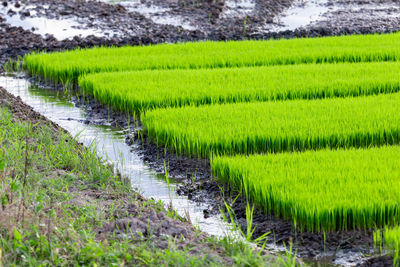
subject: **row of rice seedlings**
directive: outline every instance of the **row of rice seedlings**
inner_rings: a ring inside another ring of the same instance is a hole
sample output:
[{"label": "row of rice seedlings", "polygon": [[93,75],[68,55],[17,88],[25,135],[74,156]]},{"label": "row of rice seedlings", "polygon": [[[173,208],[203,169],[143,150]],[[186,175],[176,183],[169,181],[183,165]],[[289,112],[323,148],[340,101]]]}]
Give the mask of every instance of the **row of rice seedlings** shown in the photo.
[{"label": "row of rice seedlings", "polygon": [[162,70],[90,74],[79,78],[79,84],[84,93],[89,93],[104,104],[110,105],[124,111],[139,113],[144,110],[162,107],[224,103],[295,99],[310,99],[317,98],[354,96],[397,92],[400,88],[400,62],[380,62],[378,63],[347,63],[319,65],[314,64],[248,68],[233,68],[194,70]]},{"label": "row of rice seedlings", "polygon": [[288,220],[292,220],[297,228],[303,231],[327,231],[361,229],[365,229],[400,223],[400,195],[398,191],[400,184],[400,166],[397,161],[400,154],[400,146],[384,146],[379,148],[361,149],[308,151],[304,152],[228,157],[213,157],[211,161],[212,172],[220,179],[241,187],[246,194],[254,201],[259,204],[268,212]]},{"label": "row of rice seedlings", "polygon": [[391,227],[386,227],[382,230],[378,230],[374,232],[374,241],[375,245],[380,247],[380,249],[386,249],[389,253],[393,255],[393,266],[399,266],[400,264],[399,257],[400,259],[400,226],[395,226],[397,227],[389,228]]},{"label": "row of rice seedlings", "polygon": [[168,145],[178,153],[208,158],[211,154],[233,154],[238,153],[249,154],[263,152],[269,152],[300,151],[312,149],[347,147],[368,147],[372,145],[395,144],[400,143],[400,93],[351,98],[339,98],[316,100],[304,100],[227,104],[196,107],[171,108],[151,110],[141,116],[141,121],[148,136],[158,144]]},{"label": "row of rice seedlings", "polygon": [[84,73],[129,70],[158,69],[192,68],[210,68],[233,67],[272,65],[307,63],[385,61],[397,61],[400,57],[400,33],[372,35],[359,35],[318,38],[306,38],[286,40],[214,42],[210,41],[192,43],[170,44],[164,44],[149,46],[137,46],[133,47],[80,49],[66,52],[46,53],[36,53],[25,56],[24,61],[24,67],[32,74],[39,75],[55,82],[67,83],[76,82],[79,76]]}]

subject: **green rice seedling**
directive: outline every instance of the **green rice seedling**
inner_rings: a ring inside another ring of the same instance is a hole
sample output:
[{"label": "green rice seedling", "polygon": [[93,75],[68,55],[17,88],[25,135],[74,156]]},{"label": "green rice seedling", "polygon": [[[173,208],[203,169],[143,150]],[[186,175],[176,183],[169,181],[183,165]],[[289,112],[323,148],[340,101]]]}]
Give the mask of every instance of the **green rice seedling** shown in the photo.
[{"label": "green rice seedling", "polygon": [[233,154],[238,153],[249,154],[263,152],[274,153],[288,151],[302,151],[312,149],[348,147],[368,147],[373,145],[396,144],[400,143],[400,93],[375,96],[313,100],[303,100],[229,104],[195,107],[171,108],[152,110],[141,116],[143,127],[150,139],[159,145],[168,145],[178,153],[207,158],[214,154]]},{"label": "green rice seedling", "polygon": [[380,62],[378,63],[365,63],[315,64],[246,68],[232,68],[193,70],[162,70],[90,74],[79,78],[79,85],[84,93],[90,94],[103,103],[124,111],[139,113],[144,110],[162,107],[224,103],[295,99],[305,99],[353,96],[398,92],[400,87],[400,62]]},{"label": "green rice seedling", "polygon": [[388,250],[390,252],[389,253],[393,254],[393,266],[399,266],[400,264],[399,260],[400,254],[400,226],[395,226],[397,227],[389,228],[391,227],[386,227],[382,230],[378,230],[374,232],[374,242],[377,247],[378,245],[380,249],[384,248]]},{"label": "green rice seedling", "polygon": [[305,38],[286,40],[215,42],[211,41],[191,43],[169,44],[116,48],[105,48],[79,49],[65,52],[47,53],[34,53],[24,57],[24,67],[32,74],[41,76],[47,79],[62,83],[76,82],[79,76],[85,73],[103,72],[129,70],[160,69],[187,69],[233,67],[275,65],[309,63],[358,62],[383,61],[397,61],[400,57],[400,33],[387,34],[361,35],[319,38]]},{"label": "green rice seedling", "polygon": [[329,231],[357,229],[364,229],[398,224],[400,220],[400,197],[398,190],[400,183],[400,166],[397,161],[400,154],[400,146],[383,146],[366,149],[348,149],[311,151],[274,154],[240,155],[232,157],[228,156],[216,156],[212,158],[211,163],[212,172],[221,180],[243,189],[250,199],[261,206],[268,213],[272,213],[287,220],[292,220],[297,229],[311,231]]}]

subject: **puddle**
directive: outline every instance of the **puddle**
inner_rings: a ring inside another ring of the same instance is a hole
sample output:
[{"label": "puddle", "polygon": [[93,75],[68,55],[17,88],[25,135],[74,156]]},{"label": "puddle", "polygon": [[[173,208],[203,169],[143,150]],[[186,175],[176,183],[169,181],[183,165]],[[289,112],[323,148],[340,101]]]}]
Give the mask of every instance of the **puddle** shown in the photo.
[{"label": "puddle", "polygon": [[298,28],[304,27],[323,18],[323,15],[331,9],[327,6],[328,0],[313,0],[309,1],[305,0],[295,1],[294,5],[280,15],[278,19],[278,26],[271,27],[270,31],[277,31],[294,30]]},{"label": "puddle", "polygon": [[104,37],[112,33],[108,31],[104,31],[97,29],[83,27],[85,24],[77,21],[71,18],[69,19],[51,19],[43,17],[33,17],[38,13],[34,10],[29,10],[34,6],[24,6],[24,11],[29,11],[30,16],[26,17],[26,16],[21,17],[19,11],[21,11],[23,7],[17,8],[13,7],[11,12],[7,12],[11,9],[0,10],[0,15],[4,18],[6,23],[16,27],[21,27],[26,30],[33,30],[34,33],[39,34],[45,37],[51,33],[56,39],[61,40],[73,38],[75,36],[86,37],[92,35],[99,37]]},{"label": "puddle", "polygon": [[193,26],[189,21],[188,22],[189,18],[175,14],[169,14],[172,10],[169,8],[162,7],[155,5],[147,3],[143,3],[138,0],[123,1],[109,0],[101,0],[104,2],[111,4],[119,4],[125,7],[127,10],[141,14],[147,18],[152,20],[154,23],[164,25],[170,25],[178,27],[179,26],[187,30],[193,31],[197,29],[197,27]]},{"label": "puddle", "polygon": [[122,174],[129,177],[133,188],[137,188],[144,197],[162,201],[167,205],[172,200],[173,209],[174,207],[182,217],[188,211],[192,223],[202,231],[217,236],[222,237],[229,233],[230,236],[235,233],[230,233],[230,226],[217,216],[212,216],[206,219],[203,217],[203,210],[208,208],[205,204],[192,202],[184,196],[180,196],[176,194],[175,185],[172,181],[169,188],[163,176],[157,174],[144,164],[140,157],[135,151],[131,152],[132,148],[125,143],[125,130],[106,126],[86,125],[84,122],[86,119],[84,110],[76,106],[71,102],[69,97],[65,96],[62,91],[50,89],[43,89],[36,86],[32,86],[26,79],[0,76],[0,86],[5,88],[7,91],[16,96],[20,96],[22,100],[36,111],[42,114],[68,131],[73,136],[78,135],[78,140],[88,146],[95,142],[97,145],[97,152],[99,156],[118,166]]},{"label": "puddle", "polygon": [[223,18],[241,17],[245,17],[250,14],[254,12],[256,4],[255,0],[228,0],[226,1],[225,2],[225,6],[220,16]]},{"label": "puddle", "polygon": [[315,25],[319,22],[324,21],[335,21],[343,14],[347,15],[351,11],[351,18],[357,18],[398,19],[400,18],[400,6],[398,2],[367,3],[349,2],[344,4],[341,2],[334,0],[297,0],[290,8],[277,17],[273,24],[269,24],[259,27],[259,32],[276,32],[290,30],[295,30],[299,28]]},{"label": "puddle", "polygon": [[355,18],[362,17],[382,19],[400,19],[400,2],[383,2],[371,4],[372,3],[359,3],[355,2],[355,3],[341,4],[333,2],[329,2],[330,5],[334,6],[334,10],[333,14],[328,14],[328,17],[334,16],[336,12],[337,13],[347,12],[351,9],[352,16]]}]

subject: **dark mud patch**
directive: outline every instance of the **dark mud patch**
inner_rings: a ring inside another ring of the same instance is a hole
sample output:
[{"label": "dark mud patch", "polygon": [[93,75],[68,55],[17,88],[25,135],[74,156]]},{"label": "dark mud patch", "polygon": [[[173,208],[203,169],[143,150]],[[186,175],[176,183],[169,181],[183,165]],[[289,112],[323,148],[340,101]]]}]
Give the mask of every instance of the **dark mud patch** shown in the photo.
[{"label": "dark mud patch", "polygon": [[326,13],[322,19],[314,24],[314,27],[329,29],[333,35],[337,35],[341,33],[353,33],[363,34],[377,32],[394,32],[399,30],[400,20],[400,4],[398,1],[386,0],[362,0],[358,1],[340,0],[330,0],[326,3],[332,9]]},{"label": "dark mud patch", "polygon": [[53,0],[33,0],[28,3],[15,0],[9,0],[7,8],[10,10],[6,13],[10,16],[20,16],[22,20],[28,14],[30,18],[34,17],[61,20],[71,19],[79,24],[73,27],[81,29],[88,29],[97,30],[96,36],[106,39],[120,40],[135,37],[146,38],[153,43],[178,41],[181,37],[188,40],[189,35],[197,34],[172,25],[166,25],[156,24],[150,19],[137,12],[131,12],[123,6],[118,4],[109,4],[97,1],[75,1]]},{"label": "dark mud patch", "polygon": [[377,257],[371,258],[367,260],[362,264],[356,266],[363,267],[390,267],[394,266],[393,261],[393,257],[387,256],[381,256]]}]

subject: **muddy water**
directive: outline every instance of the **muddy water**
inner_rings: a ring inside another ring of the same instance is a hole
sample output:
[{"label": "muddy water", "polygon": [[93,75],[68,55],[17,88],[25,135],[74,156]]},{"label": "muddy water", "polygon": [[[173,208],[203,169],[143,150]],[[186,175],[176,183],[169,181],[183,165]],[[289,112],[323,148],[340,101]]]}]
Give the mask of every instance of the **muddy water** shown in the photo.
[{"label": "muddy water", "polygon": [[256,1],[254,0],[226,0],[224,9],[221,14],[220,17],[224,18],[235,17],[245,17],[252,14],[255,10],[256,5]]},{"label": "muddy water", "polygon": [[[4,18],[6,23],[16,27],[21,27],[26,30],[31,30],[35,33],[45,36],[49,34],[53,35],[58,40],[70,39],[76,36],[85,37],[92,35],[99,37],[104,37],[112,34],[112,32],[91,28],[84,27],[85,22],[70,18],[56,18],[52,19],[44,17],[38,15],[35,9],[36,5],[22,5],[18,7],[12,6],[0,10],[0,15]],[[21,13],[29,14],[29,16],[20,16]],[[49,9],[48,4],[42,8],[45,9]]]},{"label": "muddy water", "polygon": [[330,9],[327,5],[328,0],[313,0],[309,1],[299,0],[301,1],[296,1],[294,5],[281,15],[279,22],[280,26],[276,27],[277,28],[272,28],[272,31],[283,30],[294,30],[298,28],[304,27],[312,23],[321,19],[324,13],[325,13]]},{"label": "muddy water", "polygon": [[218,216],[212,216],[206,219],[204,217],[203,210],[208,208],[206,205],[189,201],[186,197],[177,195],[175,188],[175,181],[170,181],[170,185],[167,184],[165,177],[158,175],[145,165],[142,160],[132,148],[125,143],[126,130],[105,126],[89,125],[85,124],[85,110],[74,105],[71,101],[69,96],[64,95],[62,91],[51,89],[45,89],[32,85],[25,78],[8,77],[0,76],[0,86],[5,88],[9,92],[16,96],[20,96],[22,100],[36,111],[42,114],[68,131],[73,136],[77,136],[78,140],[87,146],[96,145],[98,155],[118,167],[121,173],[129,177],[133,187],[138,189],[146,198],[151,198],[162,201],[167,205],[172,201],[172,205],[182,217],[188,212],[193,224],[203,231],[216,236],[232,235],[229,226]]},{"label": "muddy water", "polygon": [[128,10],[132,12],[136,12],[143,15],[147,18],[151,19],[154,23],[164,25],[170,25],[178,27],[179,26],[184,29],[192,31],[197,29],[197,27],[193,25],[188,17],[175,14],[170,14],[172,9],[168,8],[159,6],[149,2],[144,2],[137,0],[125,0],[121,1],[113,0],[100,0],[103,2],[110,4],[119,4],[123,6]]}]

